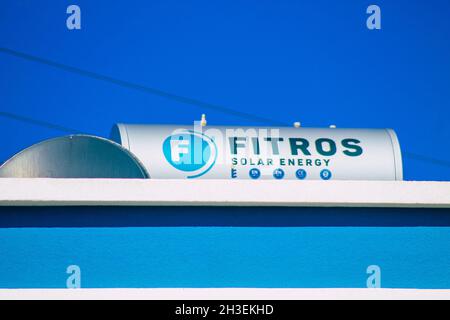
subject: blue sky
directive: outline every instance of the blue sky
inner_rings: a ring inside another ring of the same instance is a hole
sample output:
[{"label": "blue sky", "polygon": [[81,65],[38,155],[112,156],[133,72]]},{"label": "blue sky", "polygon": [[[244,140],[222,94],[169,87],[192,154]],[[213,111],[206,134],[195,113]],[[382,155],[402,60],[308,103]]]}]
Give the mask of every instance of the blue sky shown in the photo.
[{"label": "blue sky", "polygon": [[[334,123],[339,127],[393,128],[397,132],[404,154],[405,178],[411,180],[450,180],[450,129],[447,124],[450,114],[450,2],[446,0],[347,1],[313,0],[184,1],[178,0],[125,1],[87,0],[58,1],[2,0],[0,4],[0,46],[78,68],[267,118],[287,125],[300,120],[304,126],[327,126]],[[117,122],[164,123],[190,123],[206,112],[209,124],[266,125],[253,119],[191,105],[72,73],[0,52],[0,111],[22,115],[102,136],[108,136],[111,126]],[[59,131],[6,118],[0,116],[0,161],[4,161],[18,151],[41,140],[65,134]],[[71,4],[79,4],[82,14],[82,30],[69,31],[66,27],[66,8]],[[376,3],[382,10],[382,30],[369,31],[366,27],[366,7]],[[436,159],[428,161],[420,160],[415,155]]]}]

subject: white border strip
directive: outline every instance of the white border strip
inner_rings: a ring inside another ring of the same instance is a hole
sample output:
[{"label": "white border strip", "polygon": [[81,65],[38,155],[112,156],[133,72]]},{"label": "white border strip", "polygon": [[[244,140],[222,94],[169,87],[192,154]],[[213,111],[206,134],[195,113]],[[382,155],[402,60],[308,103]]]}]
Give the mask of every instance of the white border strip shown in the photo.
[{"label": "white border strip", "polygon": [[450,290],[428,290],[406,289],[267,289],[239,288],[183,289],[178,289],[0,289],[0,300],[420,300],[450,300]]},{"label": "white border strip", "polygon": [[247,180],[166,180],[138,179],[134,180],[110,179],[18,179],[0,178],[0,206],[108,205],[169,206],[203,205],[208,206],[298,206],[333,207],[417,207],[450,208],[450,182],[363,181],[306,181],[286,180],[282,181],[266,180],[257,181]]}]

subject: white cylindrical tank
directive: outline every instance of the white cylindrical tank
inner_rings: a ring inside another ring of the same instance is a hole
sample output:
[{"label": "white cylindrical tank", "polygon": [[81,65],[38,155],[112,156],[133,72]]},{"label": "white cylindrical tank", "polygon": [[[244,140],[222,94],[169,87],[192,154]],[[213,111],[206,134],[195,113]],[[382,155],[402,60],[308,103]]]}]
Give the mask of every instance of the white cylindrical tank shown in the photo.
[{"label": "white cylindrical tank", "polygon": [[174,178],[248,179],[351,180],[403,180],[401,151],[397,137],[392,129],[366,129],[263,127],[237,127],[219,126],[215,127],[164,125],[117,124],[112,129],[111,138],[136,155],[145,166],[151,178],[169,179]]}]

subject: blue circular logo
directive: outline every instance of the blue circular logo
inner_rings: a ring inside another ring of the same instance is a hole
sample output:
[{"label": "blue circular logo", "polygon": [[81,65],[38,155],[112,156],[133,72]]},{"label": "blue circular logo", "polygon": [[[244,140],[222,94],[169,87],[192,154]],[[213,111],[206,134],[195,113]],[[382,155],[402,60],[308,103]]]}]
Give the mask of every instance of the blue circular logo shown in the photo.
[{"label": "blue circular logo", "polygon": [[273,177],[276,179],[283,179],[284,175],[285,175],[283,170],[279,168],[275,169],[273,173]]},{"label": "blue circular logo", "polygon": [[167,137],[163,143],[163,153],[168,163],[178,170],[186,173],[186,178],[196,178],[201,176],[208,172],[211,169],[215,162],[217,157],[217,149],[216,145],[212,139],[202,133],[189,130],[184,130]]},{"label": "blue circular logo", "polygon": [[260,170],[256,168],[252,168],[251,170],[250,168],[249,174],[250,178],[254,179],[258,179],[261,175],[261,174]]},{"label": "blue circular logo", "polygon": [[296,172],[296,177],[301,180],[305,179],[307,175],[307,172],[303,169],[298,169]]},{"label": "blue circular logo", "polygon": [[331,179],[332,175],[331,171],[327,169],[323,169],[320,173],[320,177],[324,180],[328,180]]}]

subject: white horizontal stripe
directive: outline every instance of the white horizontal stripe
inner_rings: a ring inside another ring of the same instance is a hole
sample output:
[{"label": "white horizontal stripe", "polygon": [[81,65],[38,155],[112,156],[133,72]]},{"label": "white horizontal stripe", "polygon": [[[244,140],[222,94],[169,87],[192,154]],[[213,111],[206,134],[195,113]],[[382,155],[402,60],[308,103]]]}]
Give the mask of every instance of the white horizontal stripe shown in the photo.
[{"label": "white horizontal stripe", "polygon": [[278,300],[314,300],[347,299],[363,300],[370,299],[384,299],[388,300],[403,299],[429,299],[450,300],[450,290],[427,290],[405,289],[262,289],[244,288],[240,289],[236,288],[206,289],[183,289],[178,289],[0,289],[0,300],[29,299],[35,300],[50,299],[105,299],[120,300],[124,299],[169,300]]},{"label": "white horizontal stripe", "polygon": [[357,206],[368,207],[450,207],[450,182],[375,181],[301,181],[289,180],[281,181],[221,180],[155,180],[89,179],[17,179],[1,178],[0,183],[0,205],[6,206],[17,205],[170,205],[244,206],[332,206],[353,207]]}]

